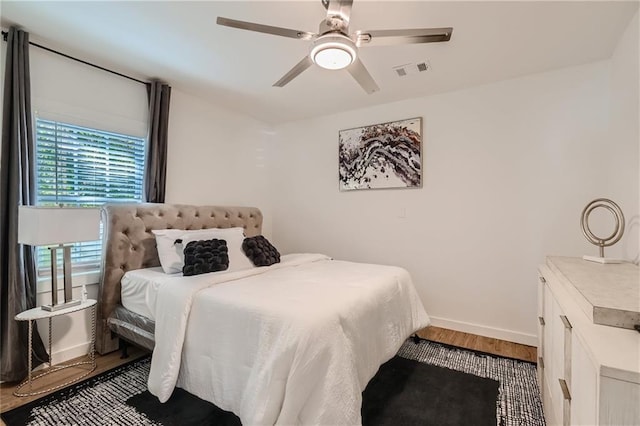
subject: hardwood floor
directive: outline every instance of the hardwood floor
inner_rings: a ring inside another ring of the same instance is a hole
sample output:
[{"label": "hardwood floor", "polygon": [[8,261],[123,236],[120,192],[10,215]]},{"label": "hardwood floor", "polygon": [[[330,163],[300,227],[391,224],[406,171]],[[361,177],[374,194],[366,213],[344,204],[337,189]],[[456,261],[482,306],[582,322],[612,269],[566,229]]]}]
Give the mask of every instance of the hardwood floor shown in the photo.
[{"label": "hardwood floor", "polygon": [[[125,359],[120,359],[120,352],[118,351],[102,356],[96,354],[96,369],[87,377],[89,378],[128,362],[144,356],[147,353],[135,347],[129,347],[129,357]],[[4,412],[25,404],[54,392],[46,393],[29,397],[17,397],[12,394],[19,383],[2,383],[0,386],[0,412]],[[70,376],[79,373],[81,367],[65,369],[33,382],[33,390],[43,389],[59,385],[69,380]],[[86,357],[82,357],[65,362],[65,364],[81,360],[86,360]],[[26,391],[26,387],[21,390]]]},{"label": "hardwood floor", "polygon": [[447,329],[431,326],[417,332],[418,336],[426,339],[451,345],[507,357],[533,362],[537,362],[537,348],[533,346],[529,346],[487,337],[486,337]]},{"label": "hardwood floor", "polygon": [[[536,348],[534,347],[466,333],[431,326],[419,331],[418,335],[423,338],[438,342],[508,357],[536,362]],[[122,361],[118,351],[102,356],[97,356],[97,367],[90,377],[94,376],[145,355],[142,350],[131,347],[129,351],[130,357]],[[1,384],[0,389],[0,412],[4,412],[37,399],[44,395],[39,395],[32,397],[14,397],[13,392],[18,384]],[[65,382],[69,376],[61,372],[42,379],[38,386],[42,388],[50,387]],[[34,385],[34,390],[38,389]]]}]

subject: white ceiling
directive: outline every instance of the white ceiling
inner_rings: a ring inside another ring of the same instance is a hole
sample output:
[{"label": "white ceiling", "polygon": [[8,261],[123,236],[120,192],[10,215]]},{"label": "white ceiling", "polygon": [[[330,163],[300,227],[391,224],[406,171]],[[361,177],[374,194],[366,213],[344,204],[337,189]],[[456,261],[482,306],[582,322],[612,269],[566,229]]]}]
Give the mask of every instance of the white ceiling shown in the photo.
[{"label": "white ceiling", "polygon": [[[64,52],[140,78],[157,77],[186,92],[210,99],[268,123],[277,123],[454,90],[520,76],[610,58],[619,38],[638,9],[639,2],[587,1],[486,2],[482,1],[386,1],[354,0],[350,30],[364,30],[453,26],[451,42],[360,48],[360,56],[382,90],[368,96],[346,71],[330,71],[312,66],[282,89],[271,86],[307,53],[309,42],[217,26],[215,21],[218,16],[314,32],[326,13],[320,0],[272,1],[147,2],[143,1],[102,2],[12,1],[1,0],[0,11],[3,29],[16,23],[31,33],[31,39]],[[431,62],[431,71],[399,78],[393,70],[393,66],[424,61]]]}]

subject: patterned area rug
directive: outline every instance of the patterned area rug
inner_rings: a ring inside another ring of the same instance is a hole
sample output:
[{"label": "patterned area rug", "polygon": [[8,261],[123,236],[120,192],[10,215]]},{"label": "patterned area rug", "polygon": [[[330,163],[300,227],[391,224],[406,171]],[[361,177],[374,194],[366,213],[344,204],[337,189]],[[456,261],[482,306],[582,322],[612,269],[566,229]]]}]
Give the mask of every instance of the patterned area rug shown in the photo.
[{"label": "patterned area rug", "polygon": [[537,369],[534,363],[477,352],[425,340],[421,340],[419,344],[410,344],[408,340],[401,348],[398,354],[403,357],[475,375],[481,377],[493,379],[499,382],[499,397],[497,403],[497,424],[501,426],[532,425],[545,426],[541,396],[537,380]]},{"label": "patterned area rug", "polygon": [[[94,425],[169,425],[173,422],[157,422],[127,403],[129,399],[146,391],[146,383],[151,359],[146,358],[118,368],[70,388],[2,414],[2,418],[8,426],[21,425],[50,425],[71,424]],[[544,426],[544,419],[537,381],[535,364],[471,351],[425,340],[415,343],[408,339],[397,353],[400,357],[497,381],[499,385],[496,406],[496,424],[503,426],[522,425]]]}]

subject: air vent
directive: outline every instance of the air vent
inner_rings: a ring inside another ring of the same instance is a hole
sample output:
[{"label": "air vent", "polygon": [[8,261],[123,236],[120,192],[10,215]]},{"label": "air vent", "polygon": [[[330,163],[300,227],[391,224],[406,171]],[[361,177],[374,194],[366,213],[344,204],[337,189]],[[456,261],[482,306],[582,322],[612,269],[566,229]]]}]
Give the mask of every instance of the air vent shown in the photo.
[{"label": "air vent", "polygon": [[431,69],[430,61],[426,60],[421,62],[415,63],[410,63],[396,66],[392,68],[399,77],[404,77],[411,74],[415,74],[427,71]]},{"label": "air vent", "polygon": [[407,74],[405,69],[401,67],[402,68],[396,68],[395,70],[397,74],[401,77],[406,76]]}]

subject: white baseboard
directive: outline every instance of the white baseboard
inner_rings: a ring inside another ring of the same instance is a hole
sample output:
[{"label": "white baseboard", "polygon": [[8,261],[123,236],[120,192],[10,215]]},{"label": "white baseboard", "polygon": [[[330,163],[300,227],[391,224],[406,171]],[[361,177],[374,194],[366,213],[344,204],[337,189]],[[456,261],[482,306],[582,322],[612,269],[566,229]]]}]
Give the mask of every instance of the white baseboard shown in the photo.
[{"label": "white baseboard", "polygon": [[90,342],[85,342],[80,344],[70,347],[65,348],[61,350],[55,351],[53,353],[52,360],[54,365],[57,364],[68,361],[68,360],[82,356],[87,354],[90,346]]},{"label": "white baseboard", "polygon": [[517,343],[532,346],[537,346],[538,339],[536,335],[529,334],[508,330],[464,322],[431,316],[432,325],[439,327],[478,335]]}]

